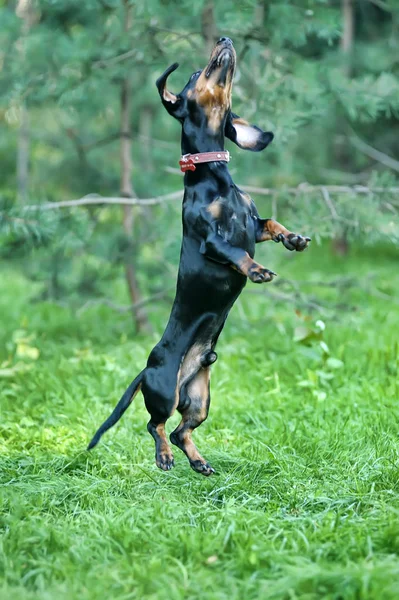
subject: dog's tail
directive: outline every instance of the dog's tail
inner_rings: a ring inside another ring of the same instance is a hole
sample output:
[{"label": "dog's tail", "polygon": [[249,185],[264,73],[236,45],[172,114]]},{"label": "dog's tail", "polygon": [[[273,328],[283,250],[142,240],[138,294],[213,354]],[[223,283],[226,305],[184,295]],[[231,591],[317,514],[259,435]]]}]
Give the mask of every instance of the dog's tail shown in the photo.
[{"label": "dog's tail", "polygon": [[111,414],[99,428],[90,442],[87,448],[89,450],[96,446],[103,434],[115,424],[116,424],[130,405],[136,395],[140,391],[144,373],[144,369],[132,382],[126,390]]}]

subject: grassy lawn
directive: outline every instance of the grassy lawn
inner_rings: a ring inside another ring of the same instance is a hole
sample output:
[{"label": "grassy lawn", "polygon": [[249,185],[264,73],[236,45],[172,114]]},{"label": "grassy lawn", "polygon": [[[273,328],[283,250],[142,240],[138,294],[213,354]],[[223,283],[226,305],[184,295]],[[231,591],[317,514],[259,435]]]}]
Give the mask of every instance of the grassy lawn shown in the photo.
[{"label": "grassy lawn", "polygon": [[[90,455],[84,449],[92,434],[110,411],[131,379],[140,371],[167,318],[167,306],[154,315],[156,333],[146,338],[132,338],[129,316],[122,316],[105,307],[93,307],[78,315],[66,307],[30,301],[39,291],[20,275],[4,268],[0,273],[0,395],[1,399],[0,596],[5,599],[199,599],[203,600],[300,599],[397,599],[399,595],[398,399],[399,307],[389,298],[399,298],[398,254],[387,248],[356,249],[349,258],[332,257],[326,248],[315,246],[303,256],[292,256],[274,245],[262,251],[270,257],[262,261],[285,277],[299,282],[314,306],[296,312],[291,302],[278,302],[267,294],[293,294],[288,285],[250,286],[231,315],[218,346],[219,360],[213,368],[211,417],[195,434],[196,443],[218,472],[208,480],[193,472],[183,454],[175,450],[176,468],[167,474],[155,468],[153,442],[146,430],[147,415],[140,394],[119,425],[108,433]],[[320,287],[343,276],[360,278],[363,286]],[[176,414],[167,425],[170,432],[179,420]]]}]

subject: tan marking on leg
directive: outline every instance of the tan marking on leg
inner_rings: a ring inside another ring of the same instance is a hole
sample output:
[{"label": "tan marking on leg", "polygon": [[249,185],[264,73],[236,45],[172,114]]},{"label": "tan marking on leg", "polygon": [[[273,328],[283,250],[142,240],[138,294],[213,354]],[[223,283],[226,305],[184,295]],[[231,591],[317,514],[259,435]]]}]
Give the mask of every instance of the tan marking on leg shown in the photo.
[{"label": "tan marking on leg", "polygon": [[207,403],[209,395],[210,371],[210,367],[202,368],[189,384],[187,388],[187,393],[191,400],[191,404],[198,408],[198,419],[202,422],[207,418],[208,410]]},{"label": "tan marking on leg", "polygon": [[286,237],[292,233],[283,226],[283,225],[276,221],[272,219],[268,219],[266,222],[266,227],[268,231],[271,235],[273,237],[277,237],[280,233],[284,235]]},{"label": "tan marking on leg", "polygon": [[199,461],[205,463],[206,461],[199,452],[197,448],[191,438],[192,433],[193,429],[190,428],[184,431],[181,438],[182,442],[183,450],[186,455],[190,461]]},{"label": "tan marking on leg", "polygon": [[201,359],[205,352],[209,349],[209,345],[198,343],[194,343],[188,350],[183,359],[179,370],[177,376],[175,392],[175,402],[172,415],[179,403],[180,397],[180,391],[182,387],[193,375],[196,372],[201,368]]},{"label": "tan marking on leg", "polygon": [[248,277],[250,268],[255,264],[256,264],[254,260],[250,257],[248,253],[247,252],[243,259],[241,259],[237,265],[236,264],[235,268],[244,275]]},{"label": "tan marking on leg", "polygon": [[270,271],[255,261],[246,253],[246,256],[237,263],[237,265],[230,265],[234,268],[254,282],[257,283],[272,281],[274,274]]},{"label": "tan marking on leg", "polygon": [[209,393],[210,367],[200,368],[200,370],[187,387],[187,394],[190,400],[190,403],[183,413],[182,419],[179,425],[171,435],[171,441],[179,447],[186,455],[191,463],[197,463],[192,467],[206,475],[210,474],[212,470],[199,452],[191,438],[193,430],[207,419],[209,407]]},{"label": "tan marking on leg", "polygon": [[180,371],[180,387],[197,371],[198,371],[201,366],[201,359],[204,353],[209,350],[209,346],[201,343],[194,343],[189,349],[183,359]]},{"label": "tan marking on leg", "polygon": [[187,426],[188,417],[183,417],[178,427],[173,432],[171,437],[172,443],[176,444],[185,454],[190,461],[201,461],[199,462],[205,465],[206,461],[200,453],[191,438],[194,428]]},{"label": "tan marking on leg", "polygon": [[182,367],[180,367],[177,374],[175,392],[175,400],[173,408],[170,416],[172,416],[176,409],[179,403],[180,393],[181,383],[180,385]]},{"label": "tan marking on leg", "polygon": [[160,423],[162,424],[157,425],[155,429],[160,439],[160,451],[162,452],[166,452],[170,450],[168,442],[166,436],[165,427],[165,423]]},{"label": "tan marking on leg", "polygon": [[169,470],[164,468],[172,462],[173,464],[173,454],[168,442],[166,435],[165,428],[165,423],[160,423],[162,424],[157,425],[155,429],[159,437],[156,443],[156,463],[158,467],[164,470]]},{"label": "tan marking on leg", "polygon": [[260,234],[256,241],[259,242],[271,241],[273,238],[270,232],[266,229],[264,229]]},{"label": "tan marking on leg", "polygon": [[281,224],[273,219],[266,219],[264,225],[263,229],[258,236],[256,241],[261,242],[268,241],[276,239],[279,234],[283,234],[286,237],[292,233]]}]

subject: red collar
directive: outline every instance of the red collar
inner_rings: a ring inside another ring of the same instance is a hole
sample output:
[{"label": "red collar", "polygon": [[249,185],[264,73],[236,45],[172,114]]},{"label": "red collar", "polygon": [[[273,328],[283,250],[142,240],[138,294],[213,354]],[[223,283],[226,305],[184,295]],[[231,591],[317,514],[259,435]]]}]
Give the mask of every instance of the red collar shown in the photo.
[{"label": "red collar", "polygon": [[230,162],[230,155],[228,151],[217,151],[215,152],[208,152],[193,154],[186,154],[182,156],[179,162],[180,168],[182,172],[189,171],[196,171],[196,164],[218,161]]}]

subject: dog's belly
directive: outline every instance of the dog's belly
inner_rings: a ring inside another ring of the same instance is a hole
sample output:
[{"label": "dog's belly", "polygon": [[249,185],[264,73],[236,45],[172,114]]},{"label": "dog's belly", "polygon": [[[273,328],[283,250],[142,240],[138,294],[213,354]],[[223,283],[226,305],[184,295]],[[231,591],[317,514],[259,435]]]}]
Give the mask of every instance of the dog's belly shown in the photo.
[{"label": "dog's belly", "polygon": [[193,346],[201,349],[201,353],[214,348],[230,310],[247,282],[247,278],[229,266],[212,261],[199,252],[200,242],[194,239],[184,238],[181,251],[180,264],[175,298],[170,317],[162,338],[150,354],[147,367],[155,369],[154,374],[156,378],[166,369],[177,377],[182,360]]},{"label": "dog's belly", "polygon": [[203,314],[207,312],[223,312],[230,309],[232,305],[246,284],[247,278],[226,264],[222,264],[205,257],[200,251],[200,241],[185,238],[182,245],[176,295],[176,303],[180,304],[193,314]]}]

